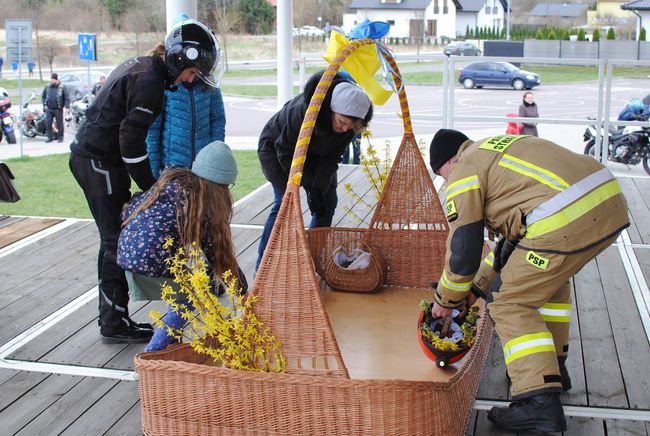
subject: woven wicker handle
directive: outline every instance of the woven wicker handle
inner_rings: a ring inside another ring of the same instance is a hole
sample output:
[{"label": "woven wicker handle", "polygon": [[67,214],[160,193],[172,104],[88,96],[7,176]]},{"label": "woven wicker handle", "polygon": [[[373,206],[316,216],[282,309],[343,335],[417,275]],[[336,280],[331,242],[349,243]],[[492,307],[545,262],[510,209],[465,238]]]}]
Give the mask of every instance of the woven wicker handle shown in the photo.
[{"label": "woven wicker handle", "polygon": [[[314,127],[325,96],[332,82],[334,77],[341,67],[344,61],[359,47],[375,44],[375,40],[369,39],[353,40],[349,45],[340,50],[321,78],[311,99],[301,126],[294,153],[289,176],[289,185],[293,184],[299,187],[301,181],[303,168]],[[400,89],[399,97],[405,134],[412,134],[412,128],[407,99],[398,68],[392,56],[386,51],[382,51],[382,56],[391,66],[393,70],[392,74],[396,87]]]}]

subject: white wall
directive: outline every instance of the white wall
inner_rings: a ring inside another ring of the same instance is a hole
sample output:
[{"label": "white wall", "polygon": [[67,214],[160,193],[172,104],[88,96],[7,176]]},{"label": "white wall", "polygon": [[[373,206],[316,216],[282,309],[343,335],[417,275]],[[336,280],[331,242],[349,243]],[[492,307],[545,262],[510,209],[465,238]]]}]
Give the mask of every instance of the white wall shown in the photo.
[{"label": "white wall", "polygon": [[[478,26],[481,27],[486,26],[491,28],[495,25],[500,31],[504,25],[504,9],[499,0],[487,0],[487,6],[489,6],[491,10],[490,14],[486,14],[486,7],[481,8],[478,14]],[[495,6],[499,12],[496,14],[492,12]],[[460,31],[464,32],[464,28]]]},{"label": "white wall", "polygon": [[475,13],[471,12],[458,12],[456,16],[457,16],[456,21],[456,29],[457,33],[461,36],[465,36],[465,32],[468,26],[472,30],[478,25],[477,21],[477,17]]}]

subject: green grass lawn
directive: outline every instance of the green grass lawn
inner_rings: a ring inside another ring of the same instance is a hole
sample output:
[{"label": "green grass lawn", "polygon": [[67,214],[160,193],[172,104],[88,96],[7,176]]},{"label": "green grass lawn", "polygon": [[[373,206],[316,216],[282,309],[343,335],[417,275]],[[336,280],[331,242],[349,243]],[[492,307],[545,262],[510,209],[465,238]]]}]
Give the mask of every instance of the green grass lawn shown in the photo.
[{"label": "green grass lawn", "polygon": [[[86,218],[91,218],[83,193],[70,172],[68,165],[69,154],[59,154],[47,156],[10,159],[5,161],[9,166],[16,179],[16,189],[21,197],[20,201],[14,204],[0,203],[0,215],[17,215]],[[233,196],[236,201],[266,182],[261,170],[256,150],[234,150],[237,161],[239,174],[233,190]],[[138,187],[132,182],[132,192]]]},{"label": "green grass lawn", "polygon": [[[32,88],[42,89],[42,88],[51,81],[41,81],[37,79],[25,79],[23,76],[22,81],[22,86],[25,93],[27,93],[27,89]],[[16,79],[0,79],[0,87],[8,89],[18,89],[19,81]]]}]

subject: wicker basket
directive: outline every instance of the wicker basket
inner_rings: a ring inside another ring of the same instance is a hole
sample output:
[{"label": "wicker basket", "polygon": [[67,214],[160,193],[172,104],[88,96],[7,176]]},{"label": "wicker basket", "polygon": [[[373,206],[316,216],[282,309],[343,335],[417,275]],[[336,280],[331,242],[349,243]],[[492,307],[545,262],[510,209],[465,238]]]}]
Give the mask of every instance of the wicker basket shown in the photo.
[{"label": "wicker basket", "polygon": [[[386,274],[386,264],[381,254],[368,243],[361,240],[351,240],[339,244],[330,255],[325,270],[324,279],[329,286],[335,289],[339,290],[371,293],[380,290],[385,282]],[[349,269],[338,265],[334,258],[335,254],[341,249],[348,253],[354,250],[361,250],[370,254],[370,262],[367,268],[361,269]]]},{"label": "wicker basket", "polygon": [[[425,289],[441,274],[448,228],[445,216],[412,132],[404,88],[399,93],[404,125],[404,137],[369,229],[315,229],[306,235],[300,201],[300,181],[307,150],[319,110],[333,77],[354,50],[374,44],[372,40],[355,40],[339,52],[324,74],[309,105],[299,134],[286,192],[250,294],[259,297],[253,310],[280,342],[287,362],[287,373],[281,374],[240,371],[211,366],[206,356],[198,355],[186,344],[160,352],[138,354],[134,362],[140,381],[140,399],[143,433],[147,435],[234,435],[253,434],[298,435],[354,434],[359,435],[462,435],[466,429],[492,336],[492,325],[484,315],[478,328],[477,340],[461,365],[443,382],[427,380],[351,379],[327,313],[317,272],[323,275],[327,258],[339,243],[361,238],[379,252],[388,264],[387,282],[399,286]],[[395,71],[394,80],[398,88],[402,86],[397,65],[389,54],[381,52]],[[353,297],[383,300],[383,292],[371,295],[343,294]],[[418,341],[414,328],[412,341]]]}]

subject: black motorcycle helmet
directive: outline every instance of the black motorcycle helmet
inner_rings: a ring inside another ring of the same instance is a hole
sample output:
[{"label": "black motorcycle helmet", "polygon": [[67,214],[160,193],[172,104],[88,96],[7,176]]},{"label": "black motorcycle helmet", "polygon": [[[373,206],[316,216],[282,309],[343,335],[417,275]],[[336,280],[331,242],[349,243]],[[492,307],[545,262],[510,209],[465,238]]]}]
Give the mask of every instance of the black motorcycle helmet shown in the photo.
[{"label": "black motorcycle helmet", "polygon": [[217,87],[212,74],[219,61],[219,43],[213,31],[198,21],[190,18],[185,15],[174,25],[165,38],[165,62],[170,76],[174,81],[186,68],[198,67],[198,77],[210,86]]}]

